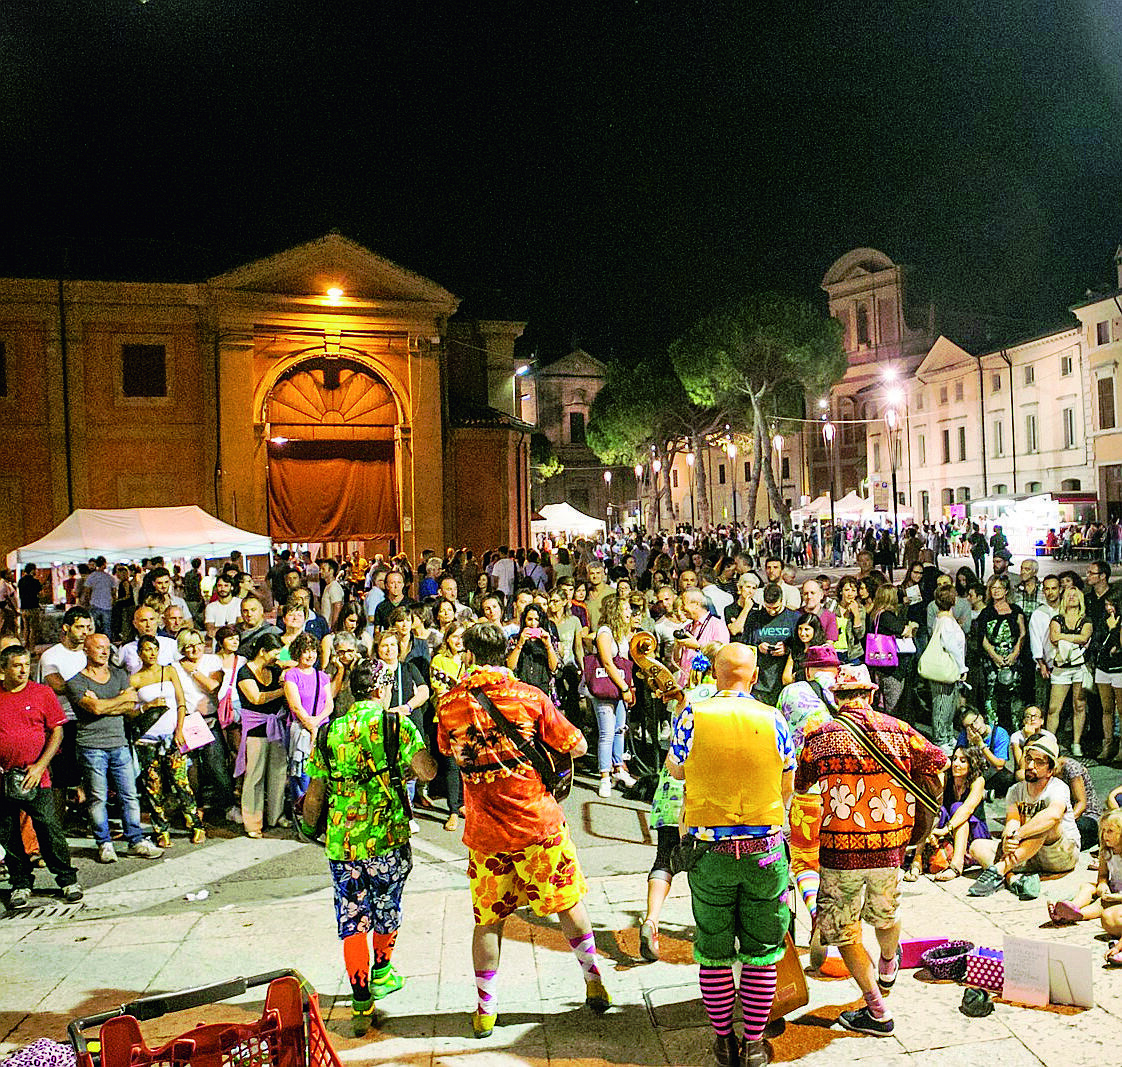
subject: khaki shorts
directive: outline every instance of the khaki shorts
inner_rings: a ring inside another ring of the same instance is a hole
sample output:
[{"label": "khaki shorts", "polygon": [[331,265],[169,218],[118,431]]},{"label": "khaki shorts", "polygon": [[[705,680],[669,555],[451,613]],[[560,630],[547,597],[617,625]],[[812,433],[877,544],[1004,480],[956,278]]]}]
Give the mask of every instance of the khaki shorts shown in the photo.
[{"label": "khaki shorts", "polygon": [[1076,869],[1080,853],[1080,840],[1062,837],[1055,842],[1042,845],[1038,852],[1015,870],[1023,872],[1066,873]]},{"label": "khaki shorts", "polygon": [[862,943],[862,921],[878,929],[890,928],[896,922],[900,871],[896,868],[884,868],[849,870],[835,870],[822,867],[820,871],[821,880],[818,897],[817,928],[825,945],[849,945]]}]

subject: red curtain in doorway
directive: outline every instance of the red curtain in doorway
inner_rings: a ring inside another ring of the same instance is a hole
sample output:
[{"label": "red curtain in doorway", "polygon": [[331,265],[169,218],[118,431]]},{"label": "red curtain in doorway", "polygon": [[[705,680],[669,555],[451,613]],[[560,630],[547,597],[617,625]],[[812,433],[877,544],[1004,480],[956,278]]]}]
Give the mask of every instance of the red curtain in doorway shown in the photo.
[{"label": "red curtain in doorway", "polygon": [[275,541],[304,542],[338,541],[399,535],[393,443],[384,441],[308,441],[290,440],[280,443],[270,442],[268,490],[270,533]]}]

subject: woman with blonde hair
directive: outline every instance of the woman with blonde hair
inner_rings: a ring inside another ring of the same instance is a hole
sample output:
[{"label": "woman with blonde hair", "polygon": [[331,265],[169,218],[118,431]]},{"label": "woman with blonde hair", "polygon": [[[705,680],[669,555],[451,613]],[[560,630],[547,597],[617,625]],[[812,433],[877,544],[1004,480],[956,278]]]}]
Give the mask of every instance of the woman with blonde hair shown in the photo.
[{"label": "woman with blonde hair", "polygon": [[628,708],[634,705],[635,695],[628,678],[615,660],[629,657],[628,643],[631,629],[631,609],[629,601],[613,593],[605,596],[601,604],[600,625],[595,634],[595,652],[598,660],[618,694],[614,700],[593,696],[598,729],[598,765],[601,777],[598,795],[603,798],[610,797],[612,776],[623,786],[630,787],[636,783],[626,768],[625,738]]},{"label": "woman with blonde hair", "polygon": [[1073,732],[1072,755],[1082,756],[1081,741],[1086,715],[1086,700],[1083,690],[1084,677],[1089,674],[1086,668],[1086,651],[1093,632],[1093,622],[1087,617],[1083,592],[1073,586],[1062,593],[1061,610],[1052,620],[1049,627],[1049,637],[1055,649],[1055,653],[1046,723],[1046,729],[1055,736],[1060,716],[1069,688],[1072,690],[1072,724]]}]

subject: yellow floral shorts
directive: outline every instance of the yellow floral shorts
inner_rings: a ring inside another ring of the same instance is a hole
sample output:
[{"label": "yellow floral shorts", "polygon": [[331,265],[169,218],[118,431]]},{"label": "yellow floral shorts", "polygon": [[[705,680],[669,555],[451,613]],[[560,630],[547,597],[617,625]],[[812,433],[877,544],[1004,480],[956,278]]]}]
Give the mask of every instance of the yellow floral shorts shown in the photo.
[{"label": "yellow floral shorts", "polygon": [[578,904],[588,890],[567,826],[562,826],[557,835],[514,852],[491,854],[473,851],[469,853],[468,874],[475,924],[487,925],[501,921],[520,907],[528,905],[536,915],[543,916],[564,912]]}]

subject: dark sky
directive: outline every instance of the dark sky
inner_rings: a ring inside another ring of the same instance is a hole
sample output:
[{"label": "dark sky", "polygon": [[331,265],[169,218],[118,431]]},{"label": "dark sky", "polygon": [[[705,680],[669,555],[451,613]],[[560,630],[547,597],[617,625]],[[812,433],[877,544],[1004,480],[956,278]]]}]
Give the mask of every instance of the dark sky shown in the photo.
[{"label": "dark sky", "polygon": [[595,352],[634,356],[665,343],[711,307],[750,288],[770,284],[812,295],[831,260],[854,245],[870,245],[918,268],[944,305],[992,314],[998,334],[1056,319],[1088,286],[1113,280],[1112,256],[1122,234],[1122,5],[1116,0],[818,0],[814,3],[629,2],[563,3],[392,3],[379,0],[5,0],[0,10],[0,271],[53,273],[65,245],[73,273],[198,279],[336,228],[491,311],[497,291],[547,349],[579,339]]}]

